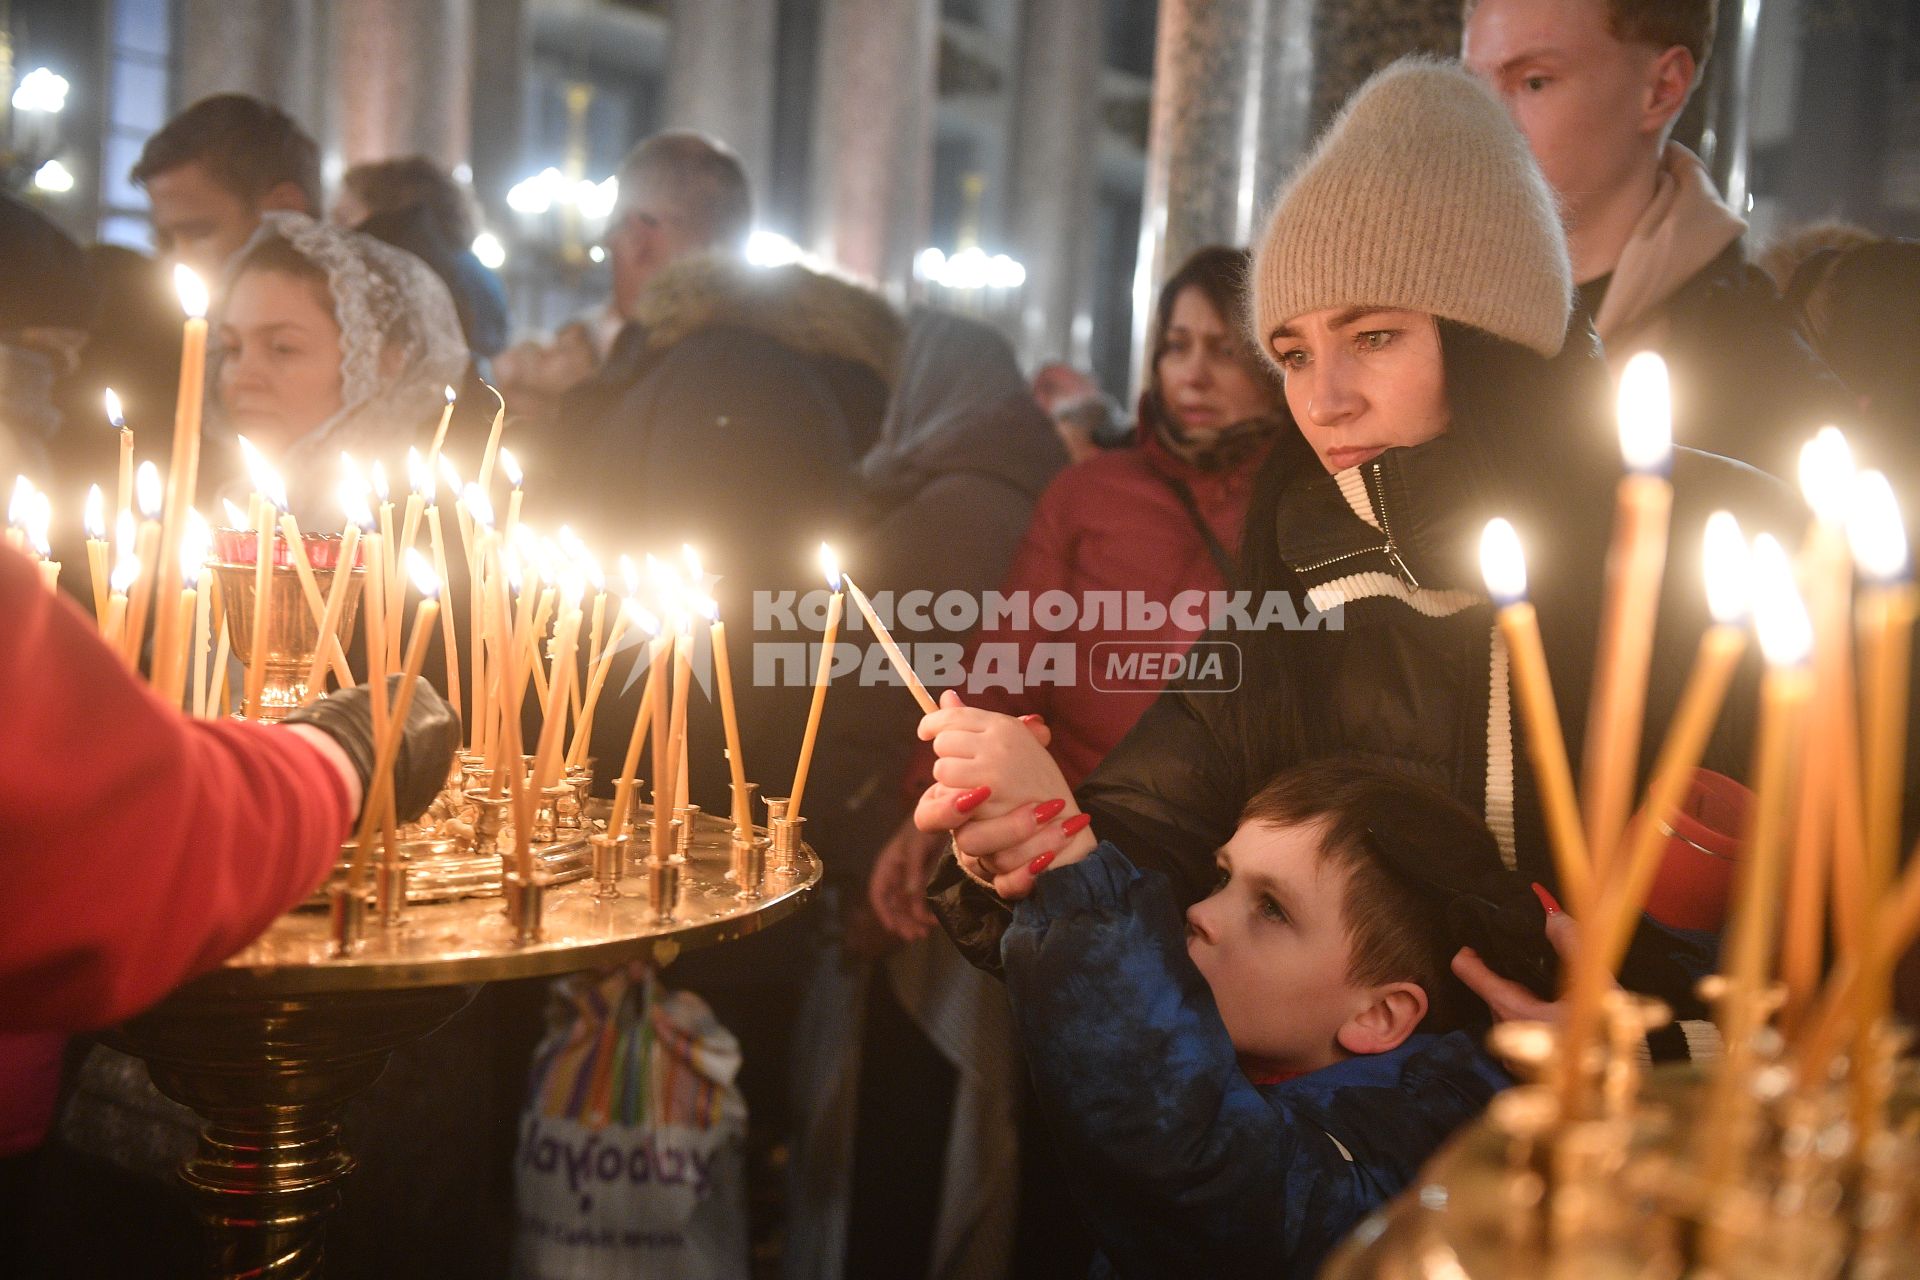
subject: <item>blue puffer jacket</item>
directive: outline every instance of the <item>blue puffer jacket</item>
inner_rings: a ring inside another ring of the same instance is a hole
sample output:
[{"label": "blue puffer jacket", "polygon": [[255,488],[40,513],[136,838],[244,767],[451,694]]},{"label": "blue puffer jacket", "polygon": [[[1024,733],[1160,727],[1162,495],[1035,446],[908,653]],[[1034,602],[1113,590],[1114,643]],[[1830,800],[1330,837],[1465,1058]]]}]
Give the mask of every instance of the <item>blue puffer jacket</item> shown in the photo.
[{"label": "blue puffer jacket", "polygon": [[1043,874],[1002,938],[1002,957],[1019,1033],[1040,1102],[1072,1182],[1072,1194],[1105,1255],[1100,1266],[1126,1277],[1309,1277],[1332,1248],[1362,1217],[1405,1187],[1440,1143],[1510,1082],[1466,1033],[1416,1034],[1393,1052],[1356,1058],[1276,1085],[1256,1086],[1243,1074],[1207,984],[1186,953],[1184,925],[1164,876],[1139,871],[1115,845],[1103,842],[1087,860]]}]

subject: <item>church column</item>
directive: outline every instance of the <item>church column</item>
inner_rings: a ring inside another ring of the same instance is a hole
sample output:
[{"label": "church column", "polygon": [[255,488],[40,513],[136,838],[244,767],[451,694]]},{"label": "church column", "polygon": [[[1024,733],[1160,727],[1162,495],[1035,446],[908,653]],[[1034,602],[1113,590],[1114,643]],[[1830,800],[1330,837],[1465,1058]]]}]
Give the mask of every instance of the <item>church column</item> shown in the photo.
[{"label": "church column", "polygon": [[701,0],[674,5],[666,84],[665,126],[700,130],[722,140],[739,155],[757,204],[766,196],[771,176],[777,12],[776,0]]},{"label": "church column", "polygon": [[468,162],[471,139],[473,23],[470,0],[413,0],[403,5],[383,0],[336,0],[328,7],[333,29],[332,79],[336,87],[339,153],[344,164],[422,153],[449,169]]}]

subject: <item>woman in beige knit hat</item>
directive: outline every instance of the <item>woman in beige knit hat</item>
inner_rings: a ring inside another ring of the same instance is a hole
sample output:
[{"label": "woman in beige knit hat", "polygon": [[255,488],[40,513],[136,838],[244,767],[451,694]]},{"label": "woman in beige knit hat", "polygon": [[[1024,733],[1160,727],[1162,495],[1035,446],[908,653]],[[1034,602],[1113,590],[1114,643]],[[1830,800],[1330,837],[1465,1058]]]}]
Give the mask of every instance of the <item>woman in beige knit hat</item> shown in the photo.
[{"label": "woman in beige knit hat", "polygon": [[[1484,87],[1455,65],[1413,58],[1382,71],[1360,90],[1278,196],[1254,260],[1252,324],[1256,345],[1281,368],[1299,433],[1274,449],[1248,518],[1244,561],[1258,619],[1300,617],[1301,625],[1224,623],[1208,639],[1232,645],[1238,661],[1219,686],[1168,691],[1077,793],[1093,832],[1141,868],[1167,874],[1183,907],[1207,895],[1240,806],[1275,774],[1316,758],[1359,758],[1438,787],[1485,816],[1507,863],[1541,885],[1550,905],[1554,871],[1475,551],[1486,519],[1504,514],[1521,530],[1569,744],[1581,744],[1614,484],[1621,472],[1605,368],[1590,330],[1567,332],[1571,291],[1566,245],[1550,194],[1513,123]],[[961,814],[948,787],[929,788],[915,817],[923,829],[955,829],[960,856],[937,870],[929,893],[945,928],[976,964],[995,969],[1007,911],[980,882],[1011,899],[1032,891],[1031,860],[1063,844],[1057,821],[1037,826],[1030,807],[1057,793],[1059,780],[1037,777]],[[1660,742],[1706,617],[1695,549],[1708,513],[1728,507],[1749,529],[1790,529],[1801,519],[1790,495],[1761,473],[1710,455],[1675,449],[1673,548],[1655,643],[1645,738]],[[1635,939],[1623,980],[1670,1001],[1684,1018],[1701,1016],[1691,983],[1712,964],[1713,938],[1681,937],[1649,923]],[[1735,696],[1706,754],[1705,767],[1739,778],[1749,767],[1752,679]],[[1553,1009],[1463,954],[1455,970],[1501,1014],[1551,1016]],[[1687,1032],[1669,1029],[1654,1050],[1684,1056]],[[1411,1178],[1425,1152],[1405,1151],[1399,1176]]]}]

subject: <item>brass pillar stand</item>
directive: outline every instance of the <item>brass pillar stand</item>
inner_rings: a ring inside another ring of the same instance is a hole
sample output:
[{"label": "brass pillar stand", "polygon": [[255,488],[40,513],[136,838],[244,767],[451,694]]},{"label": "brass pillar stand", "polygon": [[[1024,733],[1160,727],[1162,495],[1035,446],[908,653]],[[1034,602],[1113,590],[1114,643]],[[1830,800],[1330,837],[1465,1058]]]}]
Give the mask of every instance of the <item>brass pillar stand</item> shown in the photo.
[{"label": "brass pillar stand", "polygon": [[236,996],[165,1003],[104,1037],[114,1047],[143,1058],[159,1091],[205,1118],[197,1150],[180,1171],[197,1215],[211,1240],[213,1275],[299,1280],[321,1276],[326,1222],[339,1206],[341,1183],[356,1165],[341,1139],[338,1114],[348,1100],[375,1082],[394,1049],[427,1035],[464,1007],[479,990],[476,985],[293,996]]}]

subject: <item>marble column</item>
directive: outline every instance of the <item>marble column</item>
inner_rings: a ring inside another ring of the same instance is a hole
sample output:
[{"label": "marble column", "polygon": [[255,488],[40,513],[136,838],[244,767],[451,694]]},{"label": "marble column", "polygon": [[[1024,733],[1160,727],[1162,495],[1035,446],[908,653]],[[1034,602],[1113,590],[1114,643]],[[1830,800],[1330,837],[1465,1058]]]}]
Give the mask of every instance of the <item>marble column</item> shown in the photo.
[{"label": "marble column", "polygon": [[1136,369],[1142,359],[1159,283],[1193,251],[1208,244],[1250,244],[1267,205],[1293,165],[1346,97],[1376,69],[1410,52],[1457,55],[1460,30],[1459,0],[1162,0],[1157,41],[1147,179],[1133,292]]},{"label": "marble column", "polygon": [[531,42],[526,0],[473,0],[472,34],[473,60],[471,103],[473,189],[491,216],[503,216],[506,190],[527,174],[524,155],[527,81]]},{"label": "marble column", "polygon": [[339,157],[346,164],[421,153],[450,169],[467,162],[471,143],[472,17],[470,0],[410,0],[403,5],[384,0],[335,0],[328,7],[332,28],[332,75]]},{"label": "marble column", "polygon": [[814,251],[847,271],[875,283],[895,301],[904,301],[914,256],[930,235],[931,142],[938,23],[936,0],[827,0],[821,26],[814,134],[811,151],[810,240]]},{"label": "marble column", "polygon": [[235,91],[276,104],[318,136],[324,116],[321,100],[326,61],[324,12],[317,0],[182,0],[178,9],[178,45],[179,71],[173,100],[176,111],[210,95]]},{"label": "marble column", "polygon": [[1718,0],[1718,24],[1714,44],[1701,80],[1674,131],[1675,139],[1695,150],[1705,162],[1719,191],[1731,206],[1744,214],[1750,189],[1749,173],[1750,97],[1762,0]]},{"label": "marble column", "polygon": [[726,142],[740,158],[757,201],[763,198],[771,180],[777,20],[777,0],[686,0],[673,6],[666,84],[664,125],[699,130]]},{"label": "marble column", "polygon": [[1092,253],[1096,212],[1103,5],[1097,0],[1024,0],[1018,39],[1009,171],[1004,220],[1010,252],[1026,266],[1027,278],[1021,295],[1020,340],[1022,354],[1030,365],[1063,358],[1083,368],[1090,363]]}]

